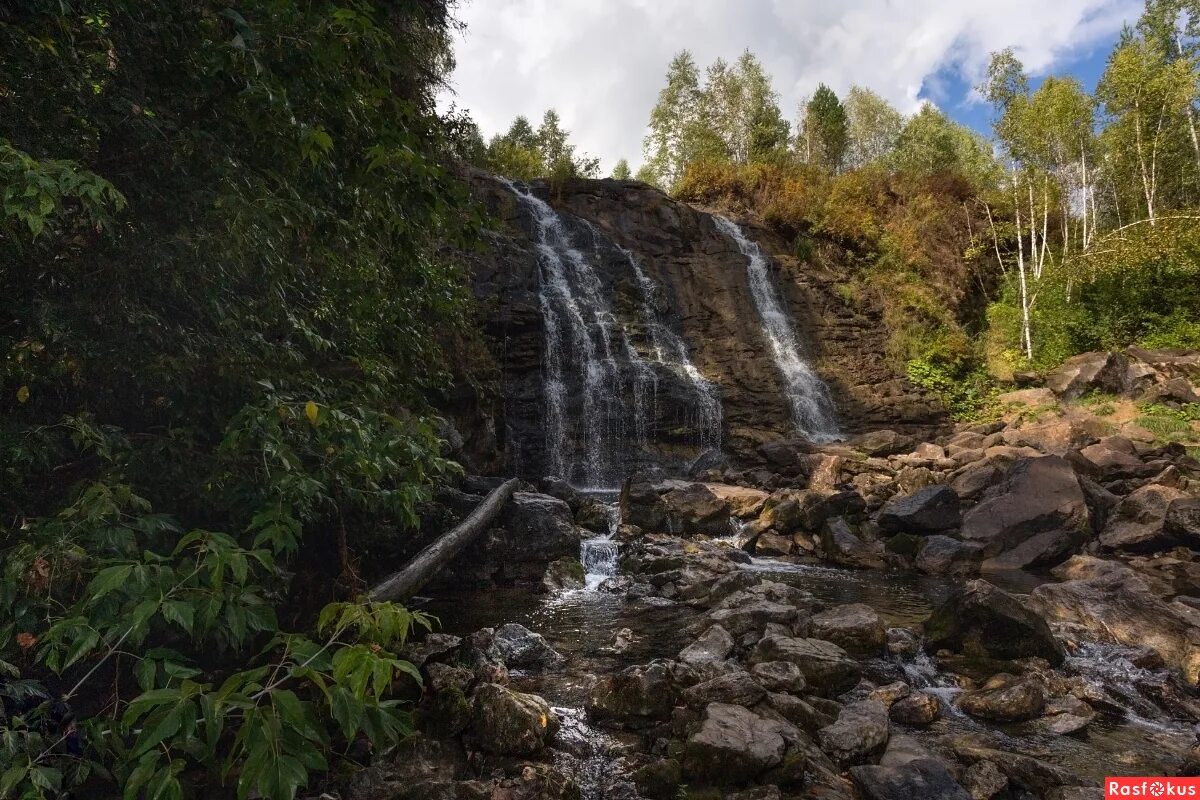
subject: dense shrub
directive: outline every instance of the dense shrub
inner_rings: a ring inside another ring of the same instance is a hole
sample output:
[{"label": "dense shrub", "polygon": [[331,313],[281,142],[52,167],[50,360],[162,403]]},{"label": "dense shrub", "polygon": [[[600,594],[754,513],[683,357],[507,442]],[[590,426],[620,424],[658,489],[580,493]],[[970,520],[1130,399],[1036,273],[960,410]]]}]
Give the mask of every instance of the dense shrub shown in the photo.
[{"label": "dense shrub", "polygon": [[53,1],[0,9],[0,85],[20,112],[0,120],[0,525],[0,666],[5,713],[0,718],[0,797],[246,795],[288,798],[359,738],[383,745],[405,731],[408,715],[387,696],[393,679],[413,670],[394,655],[412,626],[429,622],[394,605],[350,602],[363,588],[356,561],[375,537],[395,535],[414,523],[416,505],[453,466],[442,458],[425,397],[444,381],[439,337],[460,327],[465,292],[460,267],[442,254],[471,241],[465,191],[441,163],[459,128],[433,111],[437,82],[449,65],[449,20],[443,3],[252,1],[240,4]]}]

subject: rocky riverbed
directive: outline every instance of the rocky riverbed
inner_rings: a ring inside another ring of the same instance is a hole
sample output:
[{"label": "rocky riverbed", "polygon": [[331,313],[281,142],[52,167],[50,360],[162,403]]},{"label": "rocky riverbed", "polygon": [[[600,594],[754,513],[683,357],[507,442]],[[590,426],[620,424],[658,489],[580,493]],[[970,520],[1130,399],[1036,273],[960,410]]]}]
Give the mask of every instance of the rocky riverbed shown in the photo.
[{"label": "rocky riverbed", "polygon": [[[1043,387],[1013,393],[1005,419],[922,440],[884,429],[826,446],[793,439],[764,443],[753,460],[681,479],[631,475],[618,495],[583,494],[552,478],[524,488],[493,530],[445,575],[426,605],[443,626],[409,648],[426,682],[397,690],[417,702],[417,734],[338,791],[345,798],[1099,798],[1106,774],[1192,774],[1200,770],[1193,727],[1200,719],[1200,560],[1200,463],[1187,451],[1073,401],[1088,392],[1178,391],[1169,363],[1147,381],[1150,355],[1097,354],[1069,363]],[[473,478],[443,503],[468,508],[489,482]]]}]

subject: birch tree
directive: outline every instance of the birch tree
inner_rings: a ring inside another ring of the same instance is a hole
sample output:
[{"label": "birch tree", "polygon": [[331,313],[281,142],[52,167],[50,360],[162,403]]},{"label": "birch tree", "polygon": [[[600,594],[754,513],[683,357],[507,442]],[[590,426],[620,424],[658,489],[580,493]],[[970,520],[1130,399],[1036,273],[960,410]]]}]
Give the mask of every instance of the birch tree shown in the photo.
[{"label": "birch tree", "polygon": [[1172,136],[1181,132],[1195,92],[1195,78],[1192,65],[1185,59],[1168,60],[1158,44],[1145,38],[1128,37],[1113,54],[1097,88],[1097,99],[1102,102],[1109,122],[1102,135],[1118,169],[1140,189],[1140,203],[1151,226],[1156,222],[1160,192],[1165,170],[1169,169]]}]

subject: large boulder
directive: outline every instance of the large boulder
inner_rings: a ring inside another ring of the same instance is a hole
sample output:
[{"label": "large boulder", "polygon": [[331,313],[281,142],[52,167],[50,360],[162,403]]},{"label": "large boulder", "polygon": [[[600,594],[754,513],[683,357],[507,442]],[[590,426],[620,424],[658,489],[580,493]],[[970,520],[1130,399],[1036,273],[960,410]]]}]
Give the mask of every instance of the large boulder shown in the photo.
[{"label": "large boulder", "polygon": [[1056,665],[1064,660],[1063,647],[1055,638],[1045,620],[1029,609],[1026,603],[986,582],[978,579],[970,581],[950,595],[931,615],[925,623],[926,646],[932,650],[944,648],[970,655],[1006,659],[1041,657]]},{"label": "large boulder", "polygon": [[1169,506],[1164,521],[1165,530],[1172,538],[1192,548],[1200,548],[1200,498],[1193,497],[1174,499]]},{"label": "large boulder", "polygon": [[861,603],[836,606],[813,616],[810,621],[810,633],[812,637],[833,642],[851,654],[862,657],[878,655],[882,652],[886,643],[886,630],[880,617],[871,607]]},{"label": "large boulder", "polygon": [[940,702],[936,696],[922,692],[914,692],[898,700],[889,707],[889,716],[892,721],[902,724],[917,727],[929,725],[938,719],[940,715]]},{"label": "large boulder", "polygon": [[888,708],[879,700],[865,700],[844,706],[835,723],[821,729],[818,733],[818,739],[821,749],[834,760],[842,764],[862,763],[882,750],[887,744],[889,732]]},{"label": "large boulder", "polygon": [[1076,773],[1015,751],[1008,743],[994,745],[982,737],[970,733],[956,736],[945,737],[940,741],[959,758],[970,764],[986,761],[994,763],[1011,783],[1023,787],[1038,797],[1047,796],[1051,790],[1064,786],[1079,786],[1084,780]]},{"label": "large boulder", "polygon": [[530,492],[515,492],[511,500],[505,507],[496,525],[459,557],[459,561],[470,562],[477,547],[483,547],[488,555],[487,562],[494,567],[493,580],[503,583],[539,584],[549,563],[558,558],[577,555],[582,534],[574,522],[570,507],[562,500],[547,495]]},{"label": "large boulder", "polygon": [[682,649],[678,659],[687,664],[697,666],[706,664],[723,662],[733,650],[735,643],[731,635],[720,624],[713,624],[696,641]]},{"label": "large boulder", "polygon": [[965,542],[943,535],[934,535],[925,538],[916,556],[915,565],[919,571],[929,574],[961,577],[977,573],[983,556],[983,546],[974,542]]},{"label": "large boulder", "polygon": [[702,709],[712,703],[723,703],[748,707],[753,705],[765,696],[766,691],[750,674],[742,670],[734,670],[691,686],[683,692],[683,699],[690,708]]},{"label": "large boulder", "polygon": [[496,630],[493,640],[493,648],[507,667],[518,669],[544,669],[555,666],[563,661],[563,657],[548,644],[544,637],[516,623],[509,623]]},{"label": "large boulder", "polygon": [[711,493],[728,507],[730,514],[739,518],[746,518],[756,516],[761,510],[769,495],[763,490],[747,487],[728,484],[711,484],[705,484]]},{"label": "large boulder", "polygon": [[568,556],[555,560],[549,564],[543,576],[542,585],[549,592],[584,588],[586,581],[586,576],[584,568],[578,558]]},{"label": "large boulder", "polygon": [[740,706],[714,702],[706,708],[699,730],[688,738],[685,747],[684,767],[685,775],[691,780],[718,785],[740,784],[749,782],[782,762],[786,747],[779,722],[765,719]]},{"label": "large boulder", "polygon": [[1132,569],[1120,563],[1086,556],[1076,556],[1056,569],[1054,574],[1064,582],[1042,584],[1030,596],[1031,607],[1048,620],[1072,625],[1094,640],[1109,641],[1136,647],[1148,647],[1160,655],[1166,663],[1179,670],[1187,682],[1193,686],[1200,683],[1200,628],[1193,624],[1194,613],[1165,601]]},{"label": "large boulder", "polygon": [[836,696],[853,688],[860,680],[862,673],[861,666],[840,647],[832,643],[819,639],[789,637],[770,634],[762,638],[753,649],[749,661],[751,665],[775,661],[788,661],[799,667],[811,691],[828,696]]},{"label": "large boulder", "polygon": [[1064,529],[1059,528],[1034,534],[1013,547],[983,561],[979,568],[984,572],[1028,569],[1052,566],[1060,563],[1079,550],[1089,537],[1088,532],[1070,528]]},{"label": "large boulder", "polygon": [[473,738],[481,749],[501,755],[526,756],[539,752],[559,725],[557,717],[547,702],[539,696],[514,691],[497,684],[487,683],[476,688],[473,697],[474,712],[470,726]]},{"label": "large boulder", "polygon": [[961,535],[963,539],[981,544],[988,555],[995,555],[1015,547],[1036,534],[1055,530],[1088,531],[1090,523],[1089,510],[1084,492],[1073,468],[1069,462],[1058,456],[1022,458],[1009,468],[1003,483],[986,492],[983,500],[964,516]]},{"label": "large boulder", "polygon": [[880,529],[886,533],[935,533],[957,528],[961,522],[960,496],[948,486],[934,485],[919,490],[912,494],[891,499],[882,508],[877,519]]},{"label": "large boulder", "polygon": [[869,456],[883,457],[903,453],[910,451],[915,443],[913,437],[902,434],[892,430],[883,429],[865,433],[851,439],[849,445]]},{"label": "large boulder", "polygon": [[717,496],[705,483],[692,483],[671,489],[662,498],[667,508],[668,523],[672,531],[687,534],[698,534],[720,535],[728,532],[730,528],[730,509],[728,504]]},{"label": "large boulder", "polygon": [[1031,719],[1041,714],[1046,702],[1045,694],[1041,684],[1030,678],[1001,673],[992,677],[979,689],[966,692],[957,698],[957,706],[972,716],[1000,722],[1015,722]]},{"label": "large boulder", "polygon": [[591,689],[587,701],[587,709],[592,718],[599,721],[611,720],[635,726],[657,720],[664,720],[669,717],[679,695],[678,686],[669,664],[665,662],[658,661],[643,665],[635,665],[613,674],[602,676]]},{"label": "large boulder", "polygon": [[883,566],[882,557],[853,532],[849,524],[844,517],[836,517],[827,521],[822,531],[820,540],[823,555],[828,560],[844,566],[861,569],[875,569]]},{"label": "large boulder", "polygon": [[646,531],[661,531],[665,529],[667,520],[667,506],[652,483],[630,479],[623,485],[619,498],[619,508],[622,523],[635,526]]},{"label": "large boulder", "polygon": [[793,663],[785,661],[771,661],[754,664],[751,668],[750,673],[755,680],[769,692],[800,693],[806,688],[806,680],[803,673],[798,666]]},{"label": "large boulder", "polygon": [[734,595],[734,599],[742,602],[735,604],[723,605],[709,614],[709,621],[719,625],[735,638],[739,638],[749,633],[763,631],[767,625],[772,623],[782,625],[789,628],[801,619],[801,613],[798,608],[785,602],[778,602],[768,599],[759,599],[748,593],[739,592]]},{"label": "large boulder", "polygon": [[1111,352],[1088,352],[1069,358],[1047,375],[1045,380],[1046,386],[1062,399],[1073,400],[1092,392],[1119,394],[1127,389],[1126,375],[1130,360],[1122,354]]},{"label": "large boulder", "polygon": [[1123,437],[1111,436],[1081,449],[1079,453],[1085,460],[1085,464],[1096,478],[1105,481],[1133,478],[1147,477],[1153,474],[1157,468],[1153,465],[1146,464],[1138,455],[1131,441]]},{"label": "large boulder", "polygon": [[1125,352],[1129,357],[1152,368],[1156,373],[1169,379],[1182,377],[1194,383],[1200,382],[1200,351],[1174,348],[1150,349],[1130,346]]},{"label": "large boulder", "polygon": [[944,765],[938,761],[926,758],[918,758],[896,766],[869,765],[854,767],[850,770],[852,780],[865,800],[972,800],[971,795],[957,783]]},{"label": "large boulder", "polygon": [[1177,488],[1152,482],[1136,490],[1123,499],[1109,515],[1105,526],[1100,535],[1100,543],[1106,549],[1130,552],[1149,551],[1170,546],[1174,538],[1167,526],[1168,510],[1173,503],[1187,496]]}]

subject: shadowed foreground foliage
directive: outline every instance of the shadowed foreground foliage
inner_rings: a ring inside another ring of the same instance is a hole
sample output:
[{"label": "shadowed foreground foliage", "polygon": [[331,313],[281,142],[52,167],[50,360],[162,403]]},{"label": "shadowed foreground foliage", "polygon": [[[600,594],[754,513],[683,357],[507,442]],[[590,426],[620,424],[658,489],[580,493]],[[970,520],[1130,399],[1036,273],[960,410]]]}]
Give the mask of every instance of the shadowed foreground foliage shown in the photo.
[{"label": "shadowed foreground foliage", "polygon": [[[475,224],[460,188],[442,166],[460,125],[434,113],[433,95],[449,66],[450,19],[444,0],[350,0],[346,2],[49,0],[0,9],[0,191],[0,515],[3,576],[0,586],[0,797],[57,797],[72,787],[129,797],[292,796],[335,759],[404,734],[410,719],[388,696],[392,681],[412,668],[393,654],[413,626],[430,622],[391,604],[345,602],[361,590],[354,554],[415,522],[415,506],[453,465],[443,459],[424,397],[444,381],[438,338],[460,327],[464,293],[460,270],[438,254],[468,244]],[[324,580],[291,583],[294,574],[323,574]]]}]

